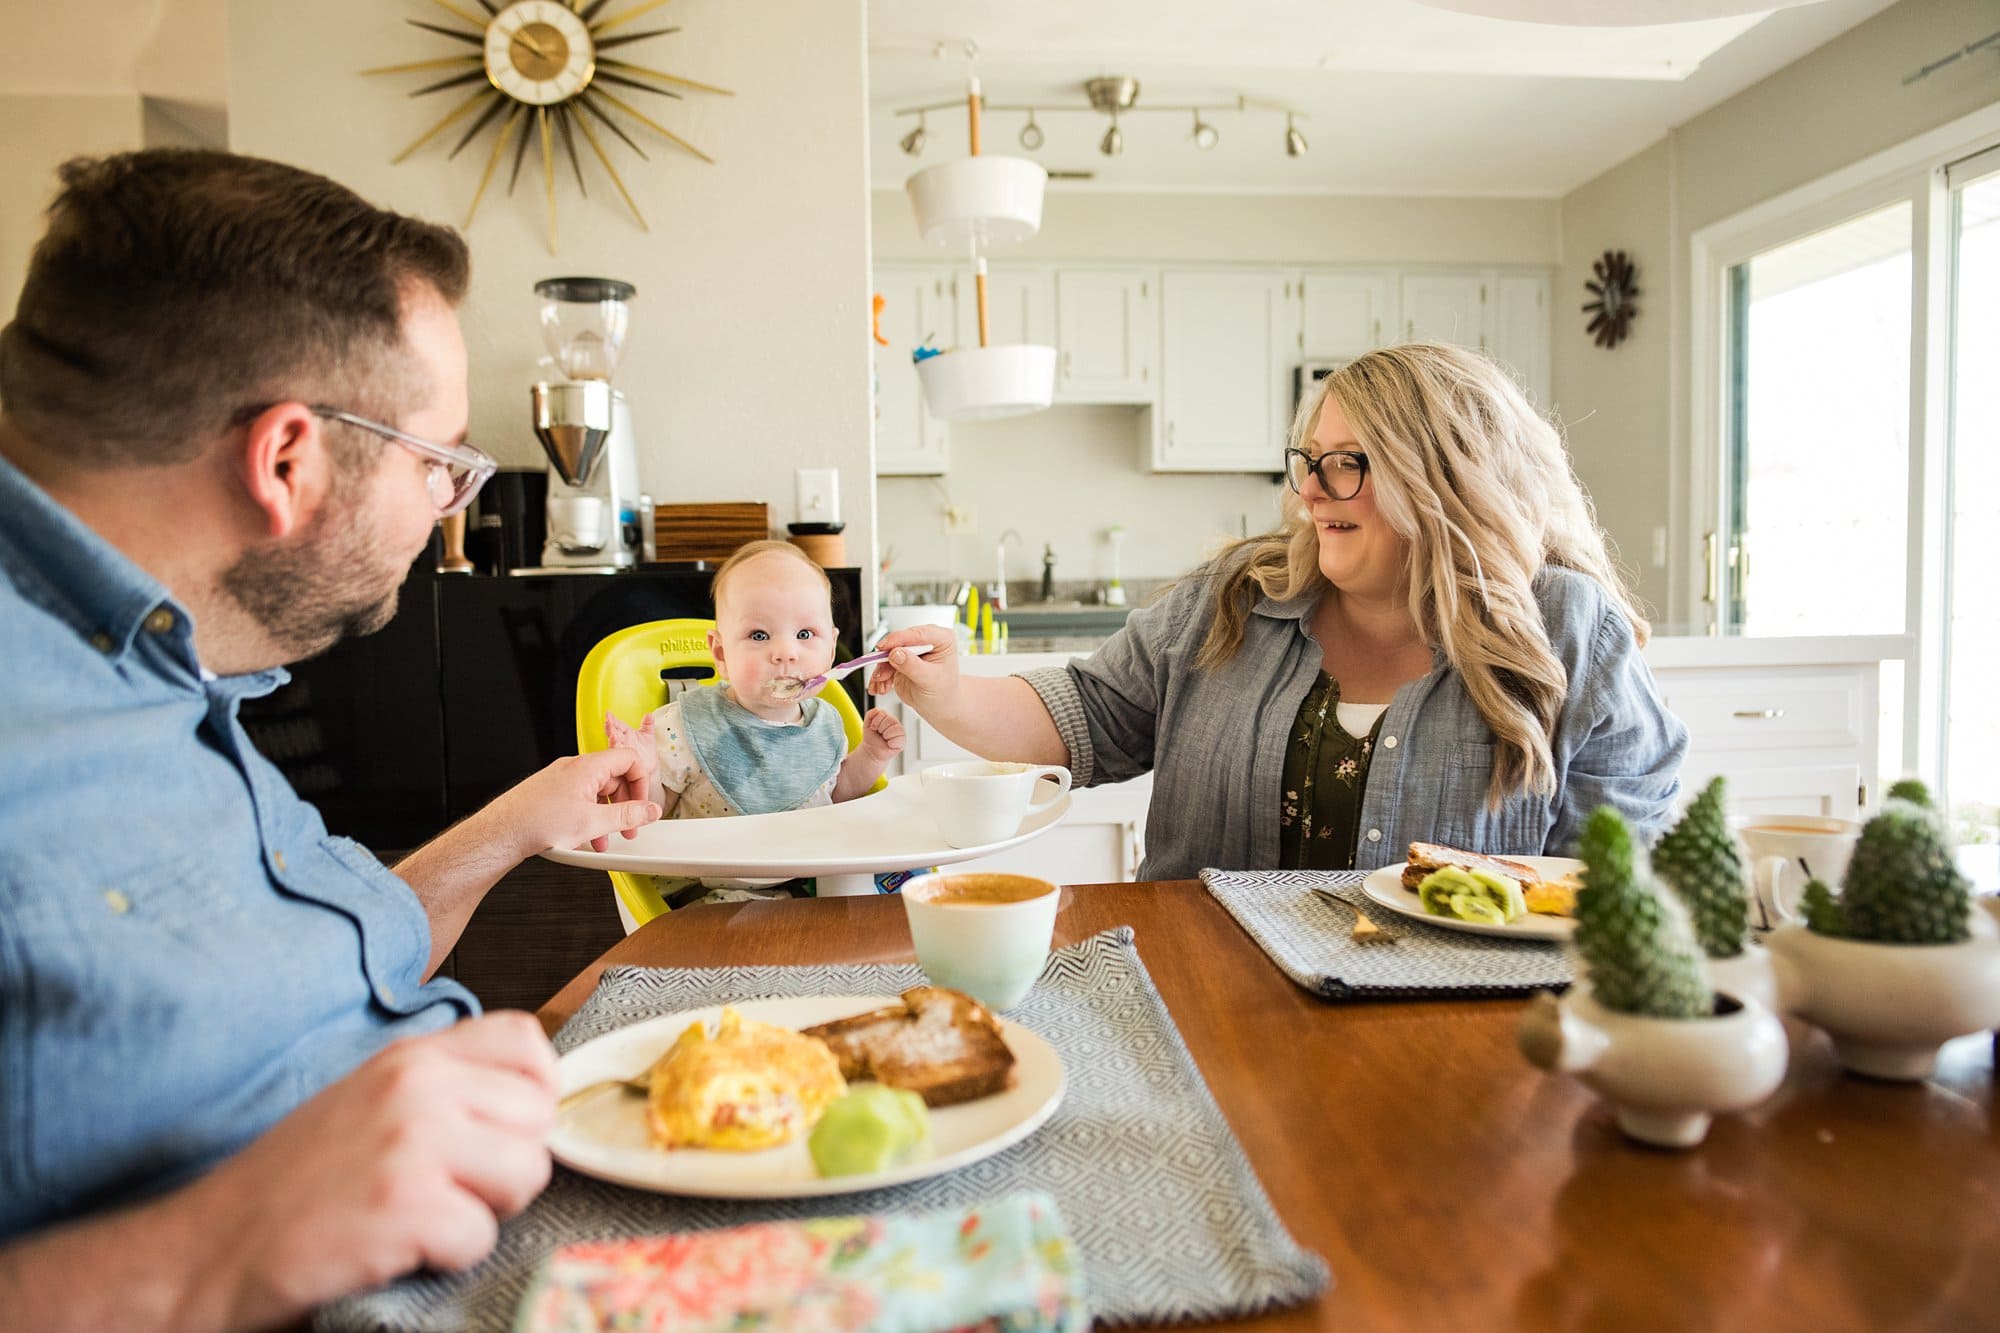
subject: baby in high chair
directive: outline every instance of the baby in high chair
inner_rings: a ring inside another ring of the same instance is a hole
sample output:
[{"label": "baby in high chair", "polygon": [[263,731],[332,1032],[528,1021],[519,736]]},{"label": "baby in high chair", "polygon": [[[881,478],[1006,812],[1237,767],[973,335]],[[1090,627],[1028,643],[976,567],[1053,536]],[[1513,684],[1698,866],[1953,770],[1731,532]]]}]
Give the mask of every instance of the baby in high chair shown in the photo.
[{"label": "baby in high chair", "polygon": [[[611,714],[605,719],[608,738],[638,754],[647,772],[635,784],[662,807],[663,818],[706,818],[779,812],[849,800],[867,793],[906,742],[902,724],[878,707],[866,713],[863,740],[850,753],[840,715],[822,698],[796,696],[797,684],[832,667],[836,650],[829,581],[823,570],[789,542],[770,540],[744,545],[717,570],[712,585],[716,624],[707,640],[721,681],[689,690],[646,717],[637,729]],[[745,897],[740,881],[709,881],[729,888],[726,897]]]}]

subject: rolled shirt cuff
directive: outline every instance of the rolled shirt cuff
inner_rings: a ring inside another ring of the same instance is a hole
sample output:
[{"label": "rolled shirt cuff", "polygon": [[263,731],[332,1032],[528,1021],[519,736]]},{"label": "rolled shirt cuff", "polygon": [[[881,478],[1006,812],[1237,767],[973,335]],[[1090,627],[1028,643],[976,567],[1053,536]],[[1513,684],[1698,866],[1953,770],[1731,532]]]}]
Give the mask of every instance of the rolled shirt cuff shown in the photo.
[{"label": "rolled shirt cuff", "polygon": [[1094,773],[1094,751],[1081,694],[1070,668],[1057,666],[1016,673],[1034,689],[1049,713],[1068,751],[1073,784],[1078,787],[1089,786]]}]

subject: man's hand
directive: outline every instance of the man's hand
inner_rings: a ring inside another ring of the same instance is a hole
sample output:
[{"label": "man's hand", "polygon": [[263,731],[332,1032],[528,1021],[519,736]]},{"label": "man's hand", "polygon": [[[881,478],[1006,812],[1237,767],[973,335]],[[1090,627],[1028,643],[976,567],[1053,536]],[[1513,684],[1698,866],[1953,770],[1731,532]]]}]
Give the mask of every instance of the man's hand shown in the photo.
[{"label": "man's hand", "polygon": [[20,1315],[45,1330],[262,1328],[291,1324],[325,1302],[381,1284],[418,1268],[461,1270],[483,1259],[495,1245],[499,1222],[520,1212],[546,1185],[551,1169],[545,1140],[556,1119],[555,1055],[532,1016],[499,1012],[432,1035],[399,1041],[295,1110],[256,1141],[194,1184],[147,1204],[52,1229],[0,1249],[0,1324]]},{"label": "man's hand", "polygon": [[869,711],[864,719],[864,736],[856,752],[867,756],[871,761],[885,764],[906,747],[906,732],[901,722],[882,709],[876,708]]},{"label": "man's hand", "polygon": [[559,759],[496,798],[484,813],[515,842],[515,862],[551,849],[571,850],[587,843],[593,851],[606,851],[611,833],[624,832],[628,835],[661,817],[661,806],[650,799],[650,787],[658,759],[621,746],[589,754]]}]

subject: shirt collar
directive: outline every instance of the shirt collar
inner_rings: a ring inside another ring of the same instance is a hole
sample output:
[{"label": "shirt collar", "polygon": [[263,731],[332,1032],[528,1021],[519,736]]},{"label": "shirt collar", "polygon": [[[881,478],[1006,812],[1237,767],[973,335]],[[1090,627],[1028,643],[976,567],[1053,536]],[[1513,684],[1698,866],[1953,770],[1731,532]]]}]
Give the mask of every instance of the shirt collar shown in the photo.
[{"label": "shirt collar", "polygon": [[35,600],[64,619],[97,648],[112,658],[122,657],[153,612],[164,609],[185,624],[186,615],[159,582],[45,492],[6,458],[0,455],[0,507],[11,519],[0,531],[0,559],[40,588]]},{"label": "shirt collar", "polygon": [[[41,489],[5,456],[0,454],[0,508],[10,519],[0,530],[0,561],[24,583],[23,590],[44,608],[68,622],[78,634],[109,659],[119,662],[130,652],[140,632],[150,627],[171,635],[200,679],[212,687],[220,679],[201,665],[194,652],[191,617],[161,583]],[[283,667],[237,676],[234,692],[247,696],[269,692],[290,678]]]}]

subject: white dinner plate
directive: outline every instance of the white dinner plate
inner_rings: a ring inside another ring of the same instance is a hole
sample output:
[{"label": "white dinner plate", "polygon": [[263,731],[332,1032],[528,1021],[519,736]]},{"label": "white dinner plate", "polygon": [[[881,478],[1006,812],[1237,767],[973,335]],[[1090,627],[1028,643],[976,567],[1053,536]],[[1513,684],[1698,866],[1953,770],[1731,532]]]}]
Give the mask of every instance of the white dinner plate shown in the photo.
[{"label": "white dinner plate", "polygon": [[1070,809],[1070,793],[1049,800],[1054,784],[1039,784],[1035,800],[1013,837],[961,849],[947,844],[923,800],[920,773],[894,777],[884,790],[846,802],[772,814],[719,818],[658,821],[640,829],[632,840],[613,835],[605,852],[551,850],[541,854],[551,861],[604,871],[713,878],[777,879],[908,870],[957,863],[1015,847],[1057,826]]},{"label": "white dinner plate", "polygon": [[[1050,1117],[1063,1099],[1066,1081],[1060,1058],[1048,1043],[1024,1027],[1000,1017],[1000,1029],[1017,1062],[1014,1087],[983,1099],[929,1111],[932,1152],[919,1160],[876,1173],[821,1177],[812,1164],[805,1134],[786,1145],[751,1153],[653,1147],[646,1124],[646,1098],[635,1093],[607,1091],[580,1103],[562,1116],[548,1143],[555,1160],[582,1173],[624,1185],[670,1194],[725,1198],[791,1198],[854,1193],[930,1177],[988,1157],[1028,1137]],[[558,1065],[561,1096],[598,1081],[630,1077],[651,1065],[695,1021],[713,1024],[722,1013],[719,1005],[648,1019],[596,1038],[562,1056]],[[743,1017],[798,1029],[899,1003],[895,996],[842,996],[758,1000],[732,1005]]]},{"label": "white dinner plate", "polygon": [[[1401,880],[1406,863],[1394,863],[1369,872],[1361,886],[1368,899],[1400,914],[1434,926],[1477,934],[1524,939],[1565,940],[1574,932],[1575,919],[1530,913],[1512,922],[1496,925],[1426,912],[1417,893],[1404,887]],[[1582,862],[1572,858],[1537,856],[1518,856],[1507,858],[1534,867],[1551,881],[1582,867]]]}]

